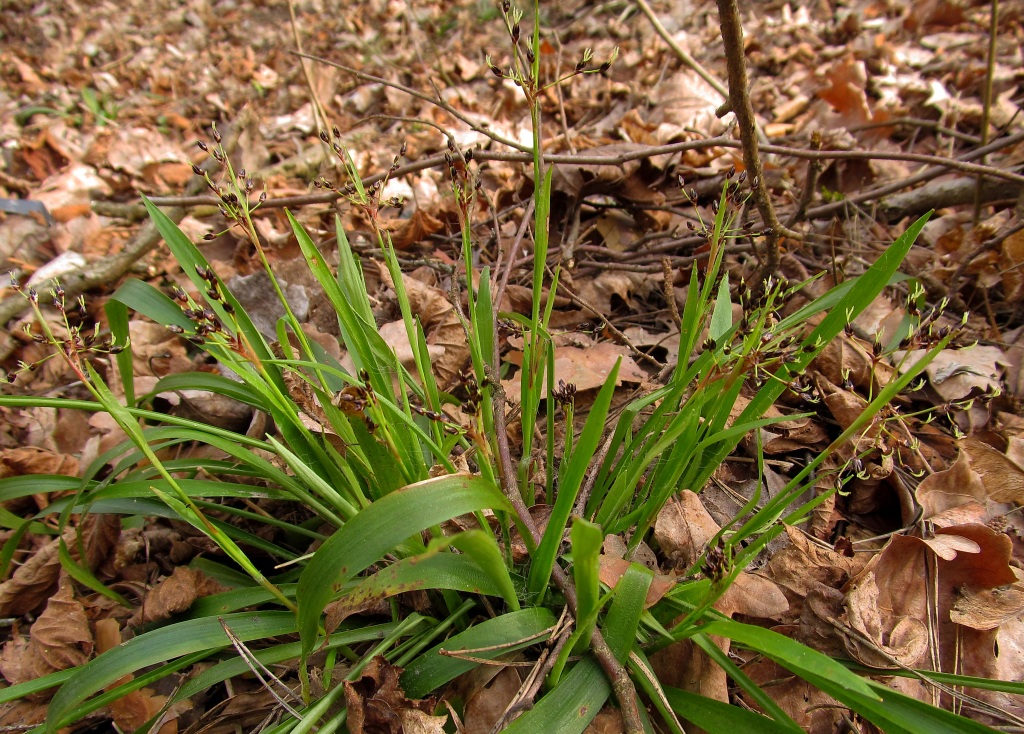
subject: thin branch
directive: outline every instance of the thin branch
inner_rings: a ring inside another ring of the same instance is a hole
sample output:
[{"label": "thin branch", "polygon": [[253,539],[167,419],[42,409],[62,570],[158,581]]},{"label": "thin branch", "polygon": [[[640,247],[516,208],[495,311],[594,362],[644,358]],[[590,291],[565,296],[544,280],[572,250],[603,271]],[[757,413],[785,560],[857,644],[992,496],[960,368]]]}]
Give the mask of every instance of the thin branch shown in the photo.
[{"label": "thin branch", "polygon": [[356,69],[322,57],[303,53],[296,53],[295,55],[322,63],[348,72],[363,81],[384,85],[436,106],[442,109],[465,124],[472,130],[484,135],[495,142],[523,152],[530,152],[531,148],[497,134],[486,127],[477,123],[440,97],[435,98],[406,86],[366,73]]},{"label": "thin branch", "polygon": [[[803,219],[817,189],[818,178],[824,167],[822,160],[810,159],[807,164],[807,170],[804,184],[800,199],[795,210],[787,223],[787,227],[793,227]],[[811,141],[812,150],[820,150],[822,141],[820,132],[816,131],[812,134]]]},{"label": "thin branch", "polygon": [[729,100],[729,93],[727,88],[698,62],[678,45],[661,23],[651,8],[645,0],[635,0],[636,4],[651,23],[657,33],[682,62],[699,76],[721,95],[723,99]]},{"label": "thin branch", "polygon": [[[904,180],[890,183],[847,197],[843,200],[816,207],[808,211],[807,218],[814,219],[830,217],[845,210],[851,205],[856,205],[875,200],[937,177],[945,173],[948,167],[936,164]],[[960,165],[979,158],[1006,147],[1010,147],[1024,141],[1024,131],[999,139],[988,145],[963,153],[955,162]],[[987,166],[983,166],[987,175],[995,176]],[[1022,177],[1014,173],[1010,173],[1014,181]],[[1007,178],[1003,175],[1010,172],[1000,171],[999,178]]]},{"label": "thin branch", "polygon": [[[99,286],[109,286],[115,283],[140,259],[156,247],[163,240],[153,222],[148,220],[140,229],[135,237],[122,251],[91,263],[80,271],[60,276],[68,300]],[[0,301],[0,330],[30,307],[28,300],[17,294]],[[229,155],[237,143],[239,132],[245,128],[245,122],[240,119],[237,125],[224,129],[224,149]],[[18,345],[17,341],[8,334],[3,334],[0,343],[0,360],[6,359]],[[205,180],[197,176],[187,186],[188,199],[207,188]],[[186,215],[185,204],[173,206],[164,213],[176,224]],[[211,174],[220,169],[220,163],[211,157],[200,166]]]},{"label": "thin branch", "polygon": [[[999,5],[997,0],[991,0],[989,36],[989,43],[987,53],[986,76],[984,89],[981,125],[981,142],[983,146],[988,143],[996,56]],[[982,189],[984,182],[984,175],[979,175],[977,179],[977,186],[974,207],[974,224],[979,223],[982,205]],[[986,161],[984,157],[980,160],[984,165]]]},{"label": "thin branch", "polygon": [[[815,161],[842,160],[892,160],[925,163],[934,167],[910,178],[849,197],[845,201],[859,203],[872,200],[933,178],[949,170],[995,178],[1024,186],[1024,175],[990,166],[975,164],[968,161],[986,153],[1024,141],[1024,132],[1000,140],[956,159],[920,154],[857,150],[838,151],[805,149],[773,145],[758,146],[761,151]],[[634,149],[614,156],[592,155],[545,155],[545,162],[562,165],[597,165],[620,166],[632,161],[685,151],[713,148],[743,148],[742,143],[728,138],[717,137],[659,146],[636,145]],[[303,195],[267,199],[259,208],[296,207],[315,204],[332,203],[343,196],[336,192],[319,192]],[[151,201],[158,206],[199,206],[218,205],[218,200],[211,195],[188,195],[182,196],[151,197]],[[388,175],[392,179],[445,165],[444,155],[436,155],[403,165]],[[474,160],[532,163],[532,153],[474,150]],[[833,215],[845,207],[842,201],[808,210],[808,218],[821,218]],[[362,178],[363,185],[370,185],[386,176],[383,172]],[[97,202],[96,207],[105,207],[107,202]],[[125,216],[111,211],[114,216]]]},{"label": "thin branch", "polygon": [[744,162],[748,177],[752,177],[752,193],[763,222],[767,228],[765,239],[765,255],[755,287],[760,287],[762,282],[777,270],[780,256],[779,241],[783,228],[777,217],[763,174],[759,151],[756,120],[749,95],[743,41],[743,31],[736,0],[716,0],[718,5],[728,74],[730,106],[738,121]]}]

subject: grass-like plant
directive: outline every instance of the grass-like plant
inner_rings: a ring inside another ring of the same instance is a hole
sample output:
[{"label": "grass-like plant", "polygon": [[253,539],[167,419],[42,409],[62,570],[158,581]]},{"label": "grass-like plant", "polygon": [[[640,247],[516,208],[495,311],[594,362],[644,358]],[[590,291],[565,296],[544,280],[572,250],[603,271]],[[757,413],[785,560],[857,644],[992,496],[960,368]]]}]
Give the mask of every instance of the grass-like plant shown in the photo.
[{"label": "grass-like plant", "polygon": [[[917,377],[953,335],[929,336],[929,325],[909,316],[904,330],[930,345],[928,356],[906,368],[875,396],[858,420],[766,503],[754,496],[693,568],[650,609],[644,605],[654,574],[634,562],[612,590],[600,584],[598,566],[604,536],[618,533],[634,549],[646,538],[664,504],[683,487],[699,491],[744,435],[772,422],[766,412],[824,348],[890,283],[927,218],[917,221],[865,271],[781,320],[775,311],[801,287],[768,283],[756,296],[730,281],[722,256],[744,188],[741,176],[727,181],[706,234],[710,252],[703,273],[694,268],[680,317],[679,363],[664,385],[611,418],[616,370],[599,390],[583,426],[562,447],[546,444],[551,519],[542,530],[531,520],[534,427],[546,402],[546,434],[554,436],[555,402],[572,403],[572,390],[553,384],[550,321],[555,284],[546,274],[552,170],[543,161],[540,118],[540,28],[524,43],[519,13],[506,2],[502,13],[515,52],[508,68],[492,67],[524,88],[533,118],[535,202],[533,302],[528,318],[496,311],[491,271],[463,280],[468,308],[461,314],[471,357],[460,401],[442,390],[433,374],[423,327],[413,314],[394,250],[379,217],[384,187],[364,188],[338,134],[323,133],[350,175],[342,191],[372,225],[412,345],[416,369],[406,369],[377,330],[359,260],[338,223],[336,271],[296,219],[288,215],[304,258],[337,315],[341,341],[355,368],[348,371],[307,335],[285,300],[251,221],[261,199],[244,173],[234,171],[216,135],[208,150],[223,166],[223,180],[208,180],[229,219],[252,242],[285,310],[273,341],[262,335],[194,243],[148,200],[149,214],[195,290],[166,293],[140,280],[124,282],[106,305],[111,337],[105,342],[86,337],[66,319],[64,335],[47,328],[37,293],[26,290],[48,340],[92,394],[90,401],[2,396],[2,405],[73,408],[110,414],[129,439],[84,468],[81,478],[37,476],[0,480],[2,500],[42,492],[65,493],[41,514],[60,513],[60,525],[83,512],[163,517],[188,523],[218,545],[224,560],[195,563],[231,590],[198,600],[187,613],[156,625],[82,666],[1,690],[0,702],[55,688],[45,731],[71,725],[119,697],[204,660],[207,665],[172,694],[169,705],[245,672],[294,661],[300,684],[269,732],[341,731],[347,718],[342,680],[354,681],[377,655],[404,669],[399,682],[410,699],[430,696],[483,661],[519,653],[537,663],[533,707],[507,723],[511,732],[580,732],[609,701],[620,708],[628,731],[681,730],[683,718],[709,731],[800,731],[794,721],[709,640],[717,634],[775,661],[887,732],[972,732],[986,727],[894,692],[816,651],[768,630],[723,617],[712,606],[754,557],[789,524],[800,523],[827,494],[797,505],[811,474]],[[164,377],[149,394],[137,395],[127,326],[130,310],[165,325],[217,361],[233,378],[205,372]],[[648,662],[649,654],[684,639],[703,649],[762,710],[756,713],[661,685]],[[267,415],[272,430],[253,436],[154,411],[153,396],[178,389],[220,393]],[[497,341],[499,319],[514,319],[524,331],[523,387],[518,399],[523,447],[509,443]],[[475,181],[469,165],[450,167],[460,217],[465,272],[472,270]],[[62,563],[77,581],[124,604],[130,603],[100,582],[64,548]],[[372,621],[327,611],[392,599],[390,621]],[[6,570],[23,533],[39,529],[38,516],[18,521],[0,556]],[[287,519],[251,512],[250,505],[267,498],[296,506]],[[168,459],[170,447],[205,444],[219,459]],[[430,609],[413,613],[394,601],[398,593],[426,590]],[[118,363],[119,398],[93,365],[107,355]],[[513,531],[526,541],[526,561],[512,559]],[[453,405],[469,416],[461,425],[443,418]],[[736,419],[730,418],[745,386],[752,396]],[[587,56],[572,74],[600,72]],[[458,471],[455,455],[470,456],[472,472]],[[564,635],[558,621],[566,608],[574,622]],[[744,306],[742,320],[733,321],[735,299]],[[947,675],[947,684],[977,683]],[[451,143],[452,157],[470,158]],[[69,308],[55,289],[56,308]]]}]

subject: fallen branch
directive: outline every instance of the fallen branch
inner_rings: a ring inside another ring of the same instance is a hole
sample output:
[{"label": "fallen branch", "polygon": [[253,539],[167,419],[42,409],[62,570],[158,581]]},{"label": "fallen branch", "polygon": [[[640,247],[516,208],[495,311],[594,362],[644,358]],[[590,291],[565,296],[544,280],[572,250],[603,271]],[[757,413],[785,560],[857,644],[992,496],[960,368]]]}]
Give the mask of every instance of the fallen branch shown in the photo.
[{"label": "fallen branch", "polygon": [[[116,283],[139,259],[147,254],[161,242],[162,238],[152,221],[147,221],[132,240],[122,251],[91,263],[79,272],[60,276],[60,280],[68,301],[95,288]],[[29,308],[29,301],[18,293],[0,302],[0,324],[5,326]],[[6,359],[19,344],[5,329],[0,340],[0,361]],[[239,126],[224,131],[224,149],[230,152],[237,143]],[[177,224],[186,214],[185,205],[176,205],[165,210],[165,214]],[[186,189],[190,198],[207,187],[205,180],[197,176],[188,185]],[[220,168],[220,163],[211,158],[202,165],[205,171],[213,173]]]},{"label": "fallen branch", "polygon": [[1015,199],[1024,191],[1024,184],[1009,181],[985,179],[979,187],[978,179],[967,178],[933,182],[919,188],[880,199],[874,212],[878,218],[890,223],[895,222],[905,217],[919,216],[927,211],[977,202],[985,204],[1000,200]]},{"label": "fallen branch", "polygon": [[[921,154],[856,150],[815,150],[773,145],[759,145],[759,151],[813,161],[846,160],[891,160],[924,163],[934,167],[909,179],[889,185],[895,187],[885,191],[873,190],[857,196],[856,203],[876,198],[938,176],[949,170],[988,177],[1024,186],[1024,175],[1013,171],[971,163],[972,157],[981,157],[980,149],[956,159]],[[615,155],[545,155],[545,162],[558,165],[597,166],[604,165],[620,167],[629,162],[692,150],[703,150],[714,147],[741,149],[743,144],[726,136],[659,146],[634,145],[631,150]],[[259,208],[297,207],[306,205],[332,203],[343,196],[340,192],[322,191],[303,195],[267,199]],[[152,202],[159,206],[219,206],[219,201],[210,194],[177,196],[151,197]],[[435,155],[403,165],[386,175],[394,179],[429,169],[447,165],[444,155]],[[519,152],[474,150],[474,160],[527,163],[532,162],[532,154]],[[115,206],[105,202],[95,202],[94,209],[106,215],[132,217],[138,210],[119,205]],[[842,202],[808,210],[808,219],[833,215],[843,208]],[[1024,133],[997,140],[985,152],[1014,145],[1024,139]],[[361,179],[365,187],[385,178],[384,172]]]}]

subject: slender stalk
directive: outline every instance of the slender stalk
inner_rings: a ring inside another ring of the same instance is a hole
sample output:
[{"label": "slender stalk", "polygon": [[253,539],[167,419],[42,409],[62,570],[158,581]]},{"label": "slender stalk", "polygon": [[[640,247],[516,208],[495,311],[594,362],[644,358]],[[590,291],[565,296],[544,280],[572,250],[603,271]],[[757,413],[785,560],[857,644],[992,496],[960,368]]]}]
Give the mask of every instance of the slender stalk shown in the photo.
[{"label": "slender stalk", "polygon": [[[981,125],[981,146],[986,146],[989,140],[989,133],[996,53],[999,5],[998,0],[991,0],[989,39],[987,62]],[[984,175],[979,175],[977,179],[977,187],[975,192],[974,213],[974,221],[976,225],[980,219],[982,204],[982,188],[984,181]],[[982,165],[987,162],[984,155],[981,160]]]},{"label": "slender stalk", "polygon": [[737,0],[716,0],[718,5],[728,73],[730,106],[737,118],[742,145],[744,164],[752,183],[753,196],[766,230],[764,259],[755,285],[758,289],[761,283],[778,269],[780,258],[779,240],[782,228],[772,204],[764,177],[759,153],[756,121],[749,95],[743,43],[743,32]]}]

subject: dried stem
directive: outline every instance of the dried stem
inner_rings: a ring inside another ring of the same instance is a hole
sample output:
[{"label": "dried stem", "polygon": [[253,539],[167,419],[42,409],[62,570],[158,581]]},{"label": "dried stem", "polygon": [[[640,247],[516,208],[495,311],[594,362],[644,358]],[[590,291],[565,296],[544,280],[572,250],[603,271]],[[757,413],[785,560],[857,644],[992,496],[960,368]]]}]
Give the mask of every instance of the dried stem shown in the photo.
[{"label": "dried stem", "polygon": [[[999,7],[998,0],[991,0],[989,40],[987,55],[986,74],[981,124],[981,146],[988,144],[992,99],[997,43],[998,17]],[[974,222],[977,223],[980,219],[982,204],[982,189],[984,181],[984,175],[979,175],[977,179],[977,186],[974,205]],[[981,162],[985,163],[985,157],[982,157]]]},{"label": "dried stem", "polygon": [[[787,222],[787,226],[792,227],[803,219],[812,200],[817,187],[818,178],[824,167],[822,160],[812,159],[808,161],[803,189],[795,211]],[[812,150],[820,150],[822,141],[820,132],[816,131],[812,134],[811,143]]]},{"label": "dried stem", "polygon": [[635,0],[639,8],[651,23],[657,33],[682,62],[699,76],[727,100],[729,99],[729,92],[723,84],[706,70],[703,66],[678,45],[661,23],[651,8],[645,0]]}]

